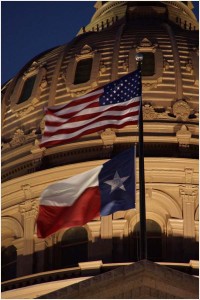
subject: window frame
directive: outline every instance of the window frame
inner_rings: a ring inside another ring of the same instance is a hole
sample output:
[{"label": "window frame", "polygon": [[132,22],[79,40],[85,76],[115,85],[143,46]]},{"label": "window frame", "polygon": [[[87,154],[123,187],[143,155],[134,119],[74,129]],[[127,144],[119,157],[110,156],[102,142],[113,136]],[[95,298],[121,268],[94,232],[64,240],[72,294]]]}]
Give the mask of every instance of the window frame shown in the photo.
[{"label": "window frame", "polygon": [[[87,83],[90,79],[91,75],[93,60],[93,58],[91,57],[89,58],[82,59],[77,62],[76,67],[74,78],[74,80],[73,84],[75,85]],[[88,77],[88,80],[81,82],[77,82],[76,84],[77,77],[80,75],[76,73],[78,73],[78,67],[80,66],[80,62],[86,61],[86,60],[90,61],[90,69],[87,75],[90,75],[86,77]]]},{"label": "window frame", "polygon": [[153,70],[153,74],[151,75],[147,74],[149,75],[144,75],[143,72],[143,63],[141,67],[142,73],[142,77],[147,77],[154,76],[155,72],[155,54],[151,52],[145,51],[141,52],[143,55],[143,60],[145,56],[145,54],[152,54],[153,56],[152,55],[153,61],[152,65],[153,63],[154,65]]},{"label": "window frame", "polygon": [[[31,97],[34,87],[37,77],[37,74],[30,76],[26,78],[26,81],[25,79],[21,90],[21,91],[17,104],[17,105],[21,104],[25,102]],[[29,94],[30,96],[25,99],[26,100],[20,101],[23,95],[24,94],[25,94],[24,88],[27,83],[29,79],[33,79],[34,77],[34,82],[32,84],[32,88]]]},{"label": "window frame", "polygon": [[[37,63],[33,63],[29,69],[23,74],[19,77],[16,84],[12,94],[10,97],[11,106],[11,110],[16,113],[17,113],[17,116],[20,116],[20,111],[25,109],[31,106],[35,106],[39,101],[39,99],[42,89],[40,86],[43,78],[44,78],[46,74],[46,70],[43,66],[38,66]],[[31,94],[31,96],[25,101],[21,103],[18,103],[19,100],[26,80],[33,76],[37,76],[36,77]]]},{"label": "window frame", "polygon": [[150,42],[147,38],[144,38],[140,43],[129,51],[129,72],[132,72],[137,69],[137,63],[135,57],[137,53],[149,52],[154,54],[155,67],[154,72],[155,70],[154,75],[150,76],[142,76],[143,88],[144,90],[148,90],[154,87],[157,87],[157,84],[162,82],[163,70],[163,56],[161,48],[160,50],[157,44],[154,44]]},{"label": "window frame", "polygon": [[[97,88],[98,86],[97,78],[99,77],[101,55],[97,50],[93,50],[90,46],[86,44],[82,48],[79,53],[74,55],[75,56],[71,58],[66,71],[66,80],[65,80],[67,92],[70,93],[72,98],[76,97],[89,91],[89,90]],[[89,58],[93,58],[90,79],[86,82],[84,83],[74,84],[75,76],[77,65],[80,60],[88,59]]]}]

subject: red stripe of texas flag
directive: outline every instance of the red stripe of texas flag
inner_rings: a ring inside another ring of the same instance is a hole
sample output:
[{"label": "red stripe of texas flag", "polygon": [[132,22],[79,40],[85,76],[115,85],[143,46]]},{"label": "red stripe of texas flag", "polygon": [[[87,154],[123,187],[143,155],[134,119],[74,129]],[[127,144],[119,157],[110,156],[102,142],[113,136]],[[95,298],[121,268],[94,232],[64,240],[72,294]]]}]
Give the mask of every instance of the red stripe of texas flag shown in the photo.
[{"label": "red stripe of texas flag", "polygon": [[55,206],[39,205],[39,212],[37,222],[37,236],[40,238],[44,238],[48,236],[62,228],[65,228],[75,226],[80,226],[90,221],[96,217],[100,215],[100,194],[99,187],[90,187],[85,190],[75,202],[72,206],[66,206],[58,207],[60,206]]}]

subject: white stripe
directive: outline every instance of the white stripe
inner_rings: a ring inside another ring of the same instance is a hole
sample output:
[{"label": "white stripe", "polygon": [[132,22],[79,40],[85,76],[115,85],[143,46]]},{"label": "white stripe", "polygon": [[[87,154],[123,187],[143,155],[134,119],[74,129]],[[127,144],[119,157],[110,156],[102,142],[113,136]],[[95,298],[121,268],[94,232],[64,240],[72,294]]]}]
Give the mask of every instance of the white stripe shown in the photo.
[{"label": "white stripe", "polygon": [[74,104],[75,105],[76,105],[75,101],[78,100],[88,98],[92,96],[102,94],[104,91],[104,89],[99,89],[101,90],[97,90],[92,92],[88,94],[86,94],[82,96],[76,98],[72,100],[67,104],[63,104],[55,106],[49,107],[50,110],[55,111],[62,109],[63,106],[63,108],[66,107],[69,103],[73,102]]},{"label": "white stripe", "polygon": [[66,206],[67,207],[73,205],[74,203],[80,196],[88,187],[95,187],[99,186],[98,176],[103,166],[102,165],[97,167],[83,173],[74,176],[69,178],[55,183],[47,187],[42,193],[40,199],[40,204],[43,205],[62,207]]},{"label": "white stripe", "polygon": [[[89,111],[87,110],[88,119],[82,120],[84,121],[70,122],[65,122],[65,124],[63,124],[55,126],[50,126],[50,125],[45,127],[45,132],[49,132],[52,133],[60,129],[77,128],[78,128],[84,125],[87,126],[87,124],[93,122],[100,117],[107,116],[121,116],[130,113],[134,112],[139,111],[139,106],[135,107],[132,107],[122,111],[105,111],[95,117],[91,118],[89,118],[89,114],[92,113],[96,112],[94,111],[96,110],[92,109]],[[109,120],[108,121],[109,123]],[[117,120],[116,121],[117,123]]]},{"label": "white stripe", "polygon": [[106,120],[98,122],[98,125],[91,124],[73,133],[69,134],[61,134],[55,135],[51,137],[47,137],[43,136],[40,144],[52,141],[63,140],[67,141],[67,140],[77,136],[78,135],[88,130],[93,128],[102,126],[107,125],[112,127],[112,125],[121,125],[130,121],[137,121],[139,117],[138,115],[136,116],[132,116],[121,120],[116,122],[116,120],[108,120],[110,121]]},{"label": "white stripe", "polygon": [[[99,98],[96,99],[89,103],[83,103],[79,105],[77,105],[73,107],[65,108],[57,112],[53,112],[53,116],[54,115],[58,117],[60,116],[61,117],[63,115],[75,112],[85,110],[83,109],[89,105],[87,104],[96,103],[94,102],[99,103]],[[50,116],[52,115],[48,115],[47,113],[47,119]]]},{"label": "white stripe", "polygon": [[[80,111],[75,115],[78,116],[85,115],[87,114],[99,112],[104,112],[107,108],[111,108],[112,107],[114,111],[114,108],[119,106],[122,107],[126,108],[126,106],[135,102],[139,102],[141,101],[141,97],[136,97],[134,98],[133,98],[128,101],[121,103],[113,104],[102,106],[86,109],[84,109]],[[46,115],[46,120],[50,122],[54,122],[67,123],[65,122],[69,119],[63,118],[63,119],[58,117],[58,118],[51,115]]]}]

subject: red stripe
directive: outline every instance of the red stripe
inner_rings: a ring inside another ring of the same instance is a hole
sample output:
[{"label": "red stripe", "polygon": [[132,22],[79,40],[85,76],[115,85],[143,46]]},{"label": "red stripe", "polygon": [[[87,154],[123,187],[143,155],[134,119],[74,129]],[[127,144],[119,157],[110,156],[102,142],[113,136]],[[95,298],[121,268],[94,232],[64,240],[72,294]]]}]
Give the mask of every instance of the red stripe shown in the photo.
[{"label": "red stripe", "polygon": [[[109,124],[109,120],[120,121],[120,120],[128,118],[129,117],[136,116],[140,113],[137,111],[135,112],[131,112],[123,115],[113,116],[104,116],[97,118],[96,119],[92,121],[87,123],[88,124],[83,124],[82,126],[71,128],[59,129],[53,132],[49,131],[44,132],[43,136],[49,137],[52,136],[60,134],[68,134],[78,131],[76,130],[80,130],[92,124],[94,124],[94,128],[97,128],[96,123],[106,120]],[[114,124],[113,126],[115,126]]]},{"label": "red stripe", "polygon": [[82,105],[80,104],[87,103],[93,101],[98,98],[104,93],[102,92],[101,92],[98,94],[90,96],[89,93],[87,98],[83,98],[75,100],[75,99],[71,101],[64,106],[59,108],[53,107],[49,107],[47,111],[47,112],[50,111],[54,113],[57,112],[62,111],[64,109],[77,106],[78,105]]},{"label": "red stripe", "polygon": [[[60,122],[46,121],[45,125],[50,126],[59,126],[63,124],[69,123],[82,121],[86,119],[86,120],[91,119],[105,112],[113,111],[117,111],[122,112],[127,109],[139,106],[140,102],[136,101],[138,102],[134,102],[127,105],[121,106],[105,106],[105,110],[93,113],[77,116],[72,117],[74,114],[75,113],[71,113],[71,118],[70,115],[70,114],[64,116],[65,117],[70,117],[70,121],[66,119],[66,122]],[[91,107],[87,107],[84,109],[92,108],[92,105]],[[93,107],[97,107],[98,105],[94,106]],[[134,113],[133,113],[134,116],[136,114]],[[137,114],[139,113],[137,112],[135,113]],[[63,119],[63,115],[62,117]],[[84,110],[83,111],[84,113]]]},{"label": "red stripe", "polygon": [[67,138],[67,136],[66,135],[66,139],[60,140],[49,141],[40,144],[40,147],[47,147],[45,148],[52,147],[58,145],[62,145],[68,143],[68,142],[72,142],[76,140],[82,136],[85,135],[97,132],[101,130],[105,130],[107,128],[112,128],[119,129],[124,127],[128,125],[136,125],[138,124],[138,120],[134,120],[136,121],[129,121],[124,123],[120,125],[114,124],[116,125],[111,124],[107,124],[103,126],[96,127],[88,130],[86,130],[81,133],[77,135],[72,138]]},{"label": "red stripe", "polygon": [[[54,112],[50,111],[47,112],[46,115],[49,115],[54,117],[55,115],[55,118],[66,119],[68,119],[72,117],[81,111],[79,110],[78,112],[77,110],[69,113],[68,113],[60,115],[56,115]],[[81,110],[85,111],[83,110],[91,108],[99,107],[99,103],[97,102],[93,102],[91,103],[90,103]],[[53,122],[51,121],[45,121],[48,122]]]},{"label": "red stripe", "polygon": [[75,202],[72,206],[68,207],[60,207],[41,205],[39,207],[39,214],[37,220],[37,234],[39,238],[44,238],[63,228],[71,227],[76,226],[81,226],[92,220],[96,217],[100,215],[100,194],[99,187],[91,187],[86,189],[82,195]]}]

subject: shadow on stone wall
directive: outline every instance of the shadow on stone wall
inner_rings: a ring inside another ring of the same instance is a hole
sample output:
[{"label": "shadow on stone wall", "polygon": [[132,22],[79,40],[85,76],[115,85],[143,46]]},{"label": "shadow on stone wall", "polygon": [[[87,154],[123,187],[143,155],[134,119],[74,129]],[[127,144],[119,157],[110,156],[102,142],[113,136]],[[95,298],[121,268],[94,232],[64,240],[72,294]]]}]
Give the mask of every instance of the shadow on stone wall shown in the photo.
[{"label": "shadow on stone wall", "polygon": [[[128,237],[123,239],[118,238],[108,239],[96,239],[94,243],[90,242],[79,243],[68,245],[63,247],[62,242],[58,243],[52,247],[47,248],[43,251],[36,252],[32,255],[23,256],[21,255],[17,256],[16,250],[14,246],[10,246],[6,248],[2,247],[2,272],[1,276],[2,282],[19,277],[43,272],[59,270],[69,268],[73,268],[77,267],[77,270],[70,272],[65,272],[70,278],[80,276],[80,269],[78,272],[78,263],[83,262],[101,260],[104,264],[108,263],[135,262],[140,260],[139,253],[138,238],[132,238]],[[166,237],[163,236],[159,239],[150,237],[147,240],[147,259],[156,262],[166,262],[189,263],[190,260],[199,260],[199,244],[194,240],[174,237],[168,237],[166,242]],[[195,271],[190,267],[180,267],[181,271],[191,274]]]}]

